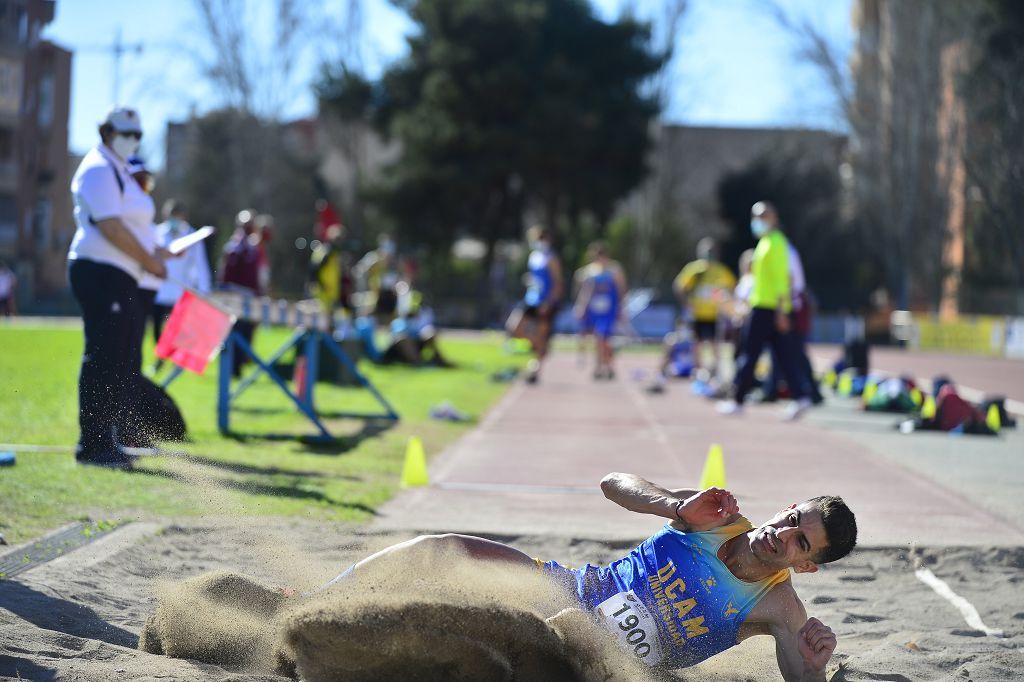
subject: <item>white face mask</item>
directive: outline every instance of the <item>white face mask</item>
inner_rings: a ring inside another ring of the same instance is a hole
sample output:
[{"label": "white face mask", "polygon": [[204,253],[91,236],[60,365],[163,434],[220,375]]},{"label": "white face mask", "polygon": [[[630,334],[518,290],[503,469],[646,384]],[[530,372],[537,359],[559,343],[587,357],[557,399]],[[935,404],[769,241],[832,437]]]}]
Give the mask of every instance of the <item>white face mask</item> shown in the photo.
[{"label": "white face mask", "polygon": [[760,217],[755,217],[751,219],[751,230],[754,236],[759,238],[767,232],[769,228],[767,221]]},{"label": "white face mask", "polygon": [[110,147],[122,160],[126,160],[137,152],[141,142],[135,138],[115,133],[112,141]]}]

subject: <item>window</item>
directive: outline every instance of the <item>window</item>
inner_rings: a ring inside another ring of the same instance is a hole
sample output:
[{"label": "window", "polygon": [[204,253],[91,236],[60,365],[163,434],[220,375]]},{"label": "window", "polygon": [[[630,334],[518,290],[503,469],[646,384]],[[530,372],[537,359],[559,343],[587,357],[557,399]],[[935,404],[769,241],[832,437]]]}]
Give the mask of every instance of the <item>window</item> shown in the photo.
[{"label": "window", "polygon": [[17,211],[15,197],[9,194],[0,194],[0,247],[13,247],[17,242],[18,233],[17,218]]},{"label": "window", "polygon": [[52,72],[47,72],[40,77],[38,89],[37,123],[40,128],[49,128],[53,122],[54,108],[55,77]]},{"label": "window", "polygon": [[48,250],[51,242],[51,229],[52,215],[51,202],[49,198],[43,197],[37,200],[33,217],[33,233],[36,249],[40,251]]}]

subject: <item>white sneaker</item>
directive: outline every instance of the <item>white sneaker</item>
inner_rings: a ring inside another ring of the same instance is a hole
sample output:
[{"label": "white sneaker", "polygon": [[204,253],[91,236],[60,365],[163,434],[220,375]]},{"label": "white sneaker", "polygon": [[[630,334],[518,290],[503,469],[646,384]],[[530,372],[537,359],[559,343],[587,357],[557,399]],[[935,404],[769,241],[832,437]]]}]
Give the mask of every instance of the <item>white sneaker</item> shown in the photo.
[{"label": "white sneaker", "polygon": [[719,401],[716,405],[716,410],[719,414],[727,416],[737,416],[742,415],[744,410],[743,406],[734,400],[726,400],[724,401]]},{"label": "white sneaker", "polygon": [[783,412],[783,421],[794,421],[800,418],[813,404],[810,398],[802,398],[789,404]]}]

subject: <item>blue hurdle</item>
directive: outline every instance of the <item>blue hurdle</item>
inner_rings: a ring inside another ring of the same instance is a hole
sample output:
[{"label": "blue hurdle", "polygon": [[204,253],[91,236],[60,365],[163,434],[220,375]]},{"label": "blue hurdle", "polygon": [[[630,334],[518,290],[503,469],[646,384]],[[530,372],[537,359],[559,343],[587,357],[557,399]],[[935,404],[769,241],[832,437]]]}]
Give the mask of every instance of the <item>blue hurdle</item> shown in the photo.
[{"label": "blue hurdle", "polygon": [[[320,351],[325,347],[354,376],[358,387],[368,390],[381,409],[376,412],[355,412],[351,411],[329,412],[330,417],[372,419],[399,421],[399,414],[367,377],[358,370],[357,365],[332,336],[336,319],[324,313],[317,301],[288,302],[283,300],[257,299],[245,293],[235,292],[217,292],[212,296],[219,305],[235,314],[237,318],[272,325],[286,325],[296,327],[285,343],[265,359],[260,357],[246,340],[232,329],[220,353],[218,385],[217,416],[218,428],[222,434],[230,434],[230,416],[232,403],[262,376],[266,375],[316,428],[319,434],[310,440],[318,442],[333,442],[337,440],[322,421],[323,414],[316,408],[315,387],[318,379]],[[297,395],[275,369],[275,365],[290,351],[302,347],[306,360],[306,383],[301,395]],[[232,370],[236,353],[244,353],[257,366],[232,388]],[[176,366],[162,384],[165,388],[180,375],[181,369]]]}]

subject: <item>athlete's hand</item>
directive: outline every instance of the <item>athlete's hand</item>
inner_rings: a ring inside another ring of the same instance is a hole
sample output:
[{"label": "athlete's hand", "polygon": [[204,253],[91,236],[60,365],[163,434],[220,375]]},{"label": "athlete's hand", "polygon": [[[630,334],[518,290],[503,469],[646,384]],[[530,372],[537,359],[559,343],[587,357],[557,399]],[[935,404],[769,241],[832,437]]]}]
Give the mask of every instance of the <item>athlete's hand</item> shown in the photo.
[{"label": "athlete's hand", "polygon": [[709,530],[724,525],[728,519],[739,512],[738,503],[734,497],[729,491],[718,488],[709,488],[685,500],[677,509],[677,516],[693,530]]},{"label": "athlete's hand", "polygon": [[832,630],[816,618],[809,618],[797,634],[799,652],[805,663],[805,667],[817,672],[823,671],[837,645],[837,640]]}]

